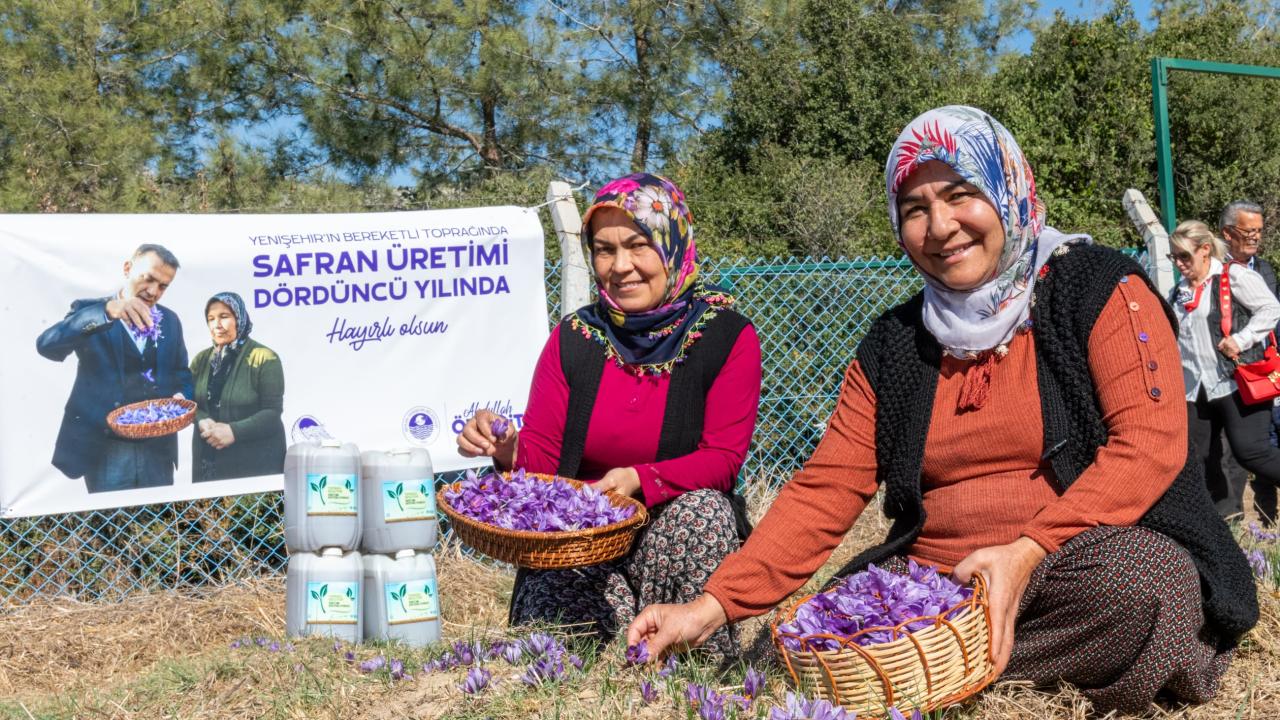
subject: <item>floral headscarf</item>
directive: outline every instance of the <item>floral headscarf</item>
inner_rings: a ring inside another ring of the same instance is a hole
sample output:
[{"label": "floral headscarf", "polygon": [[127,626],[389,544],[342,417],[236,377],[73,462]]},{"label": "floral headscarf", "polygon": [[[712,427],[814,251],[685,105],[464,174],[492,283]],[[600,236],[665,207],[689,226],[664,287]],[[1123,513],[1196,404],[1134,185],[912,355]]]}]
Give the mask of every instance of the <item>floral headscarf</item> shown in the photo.
[{"label": "floral headscarf", "polygon": [[664,299],[657,308],[641,313],[625,313],[597,279],[598,302],[580,309],[573,319],[573,328],[604,346],[615,362],[640,372],[663,373],[682,361],[687,350],[701,335],[701,330],[720,308],[729,308],[734,300],[717,287],[704,285],[698,278],[697,254],[693,236],[692,219],[681,190],[667,178],[646,173],[636,173],[609,182],[596,193],[593,204],[584,215],[582,238],[585,256],[592,257],[591,220],[596,211],[606,207],[620,208],[650,242],[662,260],[667,273]]},{"label": "floral headscarf", "polygon": [[1045,225],[1045,208],[1037,197],[1033,173],[1015,139],[1004,126],[982,110],[965,106],[947,106],[933,109],[912,120],[895,141],[886,163],[885,173],[890,222],[904,252],[897,206],[897,192],[909,175],[923,163],[938,159],[980,190],[1000,215],[1006,238],[994,277],[972,290],[953,290],[916,265],[925,281],[924,324],[950,355],[968,359],[988,350],[1001,351],[1019,329],[1029,327],[1030,301],[1037,273],[1055,248],[1067,241],[1088,241],[1088,235],[1066,236]]}]

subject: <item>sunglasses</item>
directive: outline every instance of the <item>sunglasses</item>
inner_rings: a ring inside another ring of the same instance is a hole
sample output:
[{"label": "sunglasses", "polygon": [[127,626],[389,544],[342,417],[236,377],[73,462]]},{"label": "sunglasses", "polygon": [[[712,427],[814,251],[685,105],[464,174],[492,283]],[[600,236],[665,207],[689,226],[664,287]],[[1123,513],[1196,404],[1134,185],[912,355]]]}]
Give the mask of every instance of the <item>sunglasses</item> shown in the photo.
[{"label": "sunglasses", "polygon": [[1192,261],[1192,256],[1190,253],[1182,252],[1173,252],[1166,254],[1166,258],[1172,262],[1177,263],[1188,264]]},{"label": "sunglasses", "polygon": [[1262,228],[1243,229],[1233,225],[1228,225],[1225,229],[1230,229],[1233,233],[1244,238],[1260,238],[1262,235]]}]

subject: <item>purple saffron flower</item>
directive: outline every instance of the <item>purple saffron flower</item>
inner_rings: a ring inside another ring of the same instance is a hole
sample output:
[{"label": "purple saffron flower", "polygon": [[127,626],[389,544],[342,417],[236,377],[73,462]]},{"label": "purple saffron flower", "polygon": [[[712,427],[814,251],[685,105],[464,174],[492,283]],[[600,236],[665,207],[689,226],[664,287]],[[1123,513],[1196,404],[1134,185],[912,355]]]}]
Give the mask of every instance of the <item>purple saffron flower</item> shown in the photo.
[{"label": "purple saffron flower", "polygon": [[641,665],[646,664],[651,660],[646,641],[641,642],[627,647],[625,654],[625,659],[628,665]]},{"label": "purple saffron flower", "polygon": [[233,640],[230,644],[230,649],[237,649],[241,647],[241,642],[238,638],[237,640]]},{"label": "purple saffron flower", "polygon": [[1248,551],[1247,556],[1248,561],[1253,570],[1254,574],[1260,579],[1267,579],[1270,574],[1270,566],[1263,552],[1258,549]]},{"label": "purple saffron flower", "polygon": [[535,686],[545,682],[556,682],[563,678],[565,671],[563,662],[559,657],[545,656],[536,660],[529,666],[521,677],[521,681],[526,685]]},{"label": "purple saffron flower", "polygon": [[564,649],[554,637],[546,633],[533,633],[527,637],[524,643],[525,650],[533,657],[550,656],[554,656],[558,657],[564,653]]},{"label": "purple saffron flower", "polygon": [[646,706],[653,703],[657,700],[658,693],[653,683],[646,679],[641,681],[639,687],[642,701]]},{"label": "purple saffron flower", "polygon": [[603,494],[589,487],[577,489],[560,478],[547,482],[528,476],[523,470],[516,470],[507,481],[494,475],[478,476],[472,471],[468,471],[466,479],[445,490],[445,498],[457,511],[478,521],[506,529],[544,532],[574,530],[608,525],[622,521],[634,515],[635,509],[631,506],[617,507]]},{"label": "purple saffron flower", "polygon": [[764,673],[759,671],[750,665],[746,672],[744,680],[744,694],[746,698],[753,700],[759,696],[760,692],[764,687],[767,679]]},{"label": "purple saffron flower", "polygon": [[137,327],[126,322],[126,326],[130,334],[136,338],[146,338],[158,342],[163,336],[161,332],[161,322],[163,318],[162,312],[156,307],[152,306],[149,313],[152,324],[149,328]]},{"label": "purple saffron flower", "polygon": [[668,678],[678,667],[678,663],[674,655],[669,655],[662,669],[658,673],[658,678]]},{"label": "purple saffron flower", "polygon": [[453,651],[457,659],[458,664],[468,666],[473,665],[476,660],[474,649],[472,645],[465,641],[458,641],[453,644]]},{"label": "purple saffron flower", "polygon": [[583,670],[584,664],[585,664],[582,658],[575,654],[568,655],[568,661],[575,669],[580,671]]},{"label": "purple saffron flower", "polygon": [[382,668],[386,665],[386,658],[381,655],[378,655],[359,664],[359,670],[363,673],[370,673],[378,670]]},{"label": "purple saffron flower", "polygon": [[1250,533],[1254,539],[1265,542],[1280,539],[1280,533],[1272,531],[1266,531],[1256,522],[1251,522],[1248,527]]},{"label": "purple saffron flower", "polygon": [[831,705],[828,701],[821,699],[807,699],[789,691],[785,701],[785,708],[775,707],[770,711],[769,720],[856,720],[856,713]]},{"label": "purple saffron flower", "polygon": [[[895,707],[890,709],[888,720],[909,720],[901,711]],[[912,711],[910,716],[910,720],[923,720],[923,716],[920,710],[917,708]]]},{"label": "purple saffron flower", "polygon": [[488,687],[492,676],[489,671],[481,667],[472,667],[467,673],[466,677],[460,688],[465,693],[469,695],[473,695],[478,693]]},{"label": "purple saffron flower", "polygon": [[389,669],[390,675],[393,680],[402,680],[412,678],[404,673],[404,664],[402,660],[398,659],[392,659],[389,664]]},{"label": "purple saffron flower", "polygon": [[519,642],[513,642],[505,646],[501,652],[502,658],[510,665],[514,666],[520,663],[524,654]]},{"label": "purple saffron flower", "polygon": [[260,637],[255,640],[257,645],[261,647],[265,647],[268,643],[269,639],[265,637]]},{"label": "purple saffron flower", "polygon": [[280,652],[280,644],[276,641],[272,641],[267,648],[271,652]]},{"label": "purple saffron flower", "polygon": [[341,641],[335,641],[333,645],[333,651],[336,653],[341,651],[342,645]]},{"label": "purple saffron flower", "polygon": [[354,652],[350,651],[344,652],[344,659],[349,662],[354,662],[356,659]]},{"label": "purple saffron flower", "polygon": [[504,417],[498,416],[490,425],[491,434],[497,438],[501,439],[505,435],[509,428],[509,423]]}]

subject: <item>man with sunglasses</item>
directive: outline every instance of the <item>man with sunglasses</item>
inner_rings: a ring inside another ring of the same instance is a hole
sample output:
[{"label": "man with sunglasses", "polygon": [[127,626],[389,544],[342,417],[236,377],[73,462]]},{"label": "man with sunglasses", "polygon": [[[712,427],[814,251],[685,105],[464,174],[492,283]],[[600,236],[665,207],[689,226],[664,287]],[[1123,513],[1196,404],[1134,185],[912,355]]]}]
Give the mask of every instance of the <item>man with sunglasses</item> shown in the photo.
[{"label": "man with sunglasses", "polygon": [[[1264,229],[1263,210],[1259,204],[1243,200],[1237,200],[1227,205],[1220,214],[1219,231],[1229,246],[1229,261],[1242,264],[1260,274],[1273,296],[1280,297],[1277,293],[1277,274],[1272,265],[1258,254]],[[1218,504],[1224,515],[1241,512],[1243,490],[1247,482],[1247,472],[1239,465],[1224,437],[1219,436],[1214,443],[1221,443],[1222,469],[1232,496]],[[1271,440],[1273,445],[1277,445],[1277,434],[1280,423],[1280,408],[1273,407]],[[1221,507],[1225,502],[1231,507]],[[1210,454],[1217,454],[1216,448]]]}]

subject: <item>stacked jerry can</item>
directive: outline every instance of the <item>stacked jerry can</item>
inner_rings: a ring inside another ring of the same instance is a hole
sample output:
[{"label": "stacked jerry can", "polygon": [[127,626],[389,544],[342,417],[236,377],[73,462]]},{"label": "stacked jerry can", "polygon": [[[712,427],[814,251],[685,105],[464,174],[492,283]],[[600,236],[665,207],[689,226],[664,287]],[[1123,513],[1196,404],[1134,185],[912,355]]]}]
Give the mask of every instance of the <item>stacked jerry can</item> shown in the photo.
[{"label": "stacked jerry can", "polygon": [[284,484],[286,546],[290,552],[286,584],[288,633],[295,636],[324,635],[351,642],[367,639],[395,639],[418,647],[436,641],[440,634],[439,602],[434,560],[430,554],[437,536],[433,473],[430,458],[425,449],[360,452],[354,444],[325,439],[318,443],[303,442],[292,445],[286,454]]}]

